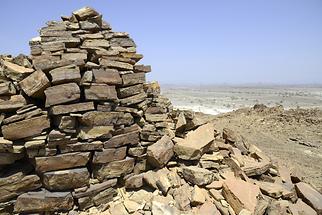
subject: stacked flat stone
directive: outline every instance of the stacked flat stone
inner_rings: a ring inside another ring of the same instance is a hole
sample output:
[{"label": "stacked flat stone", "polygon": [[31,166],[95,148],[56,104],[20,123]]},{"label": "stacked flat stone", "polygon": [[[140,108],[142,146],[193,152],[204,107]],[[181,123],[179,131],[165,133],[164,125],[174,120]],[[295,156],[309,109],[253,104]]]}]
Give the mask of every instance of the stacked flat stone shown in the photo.
[{"label": "stacked flat stone", "polygon": [[[63,16],[61,21],[52,21],[40,30],[40,36],[30,41],[31,57],[21,55],[15,58],[8,56],[1,56],[0,78],[0,118],[1,128],[0,149],[0,211],[14,211],[18,213],[25,213],[51,211],[67,211],[75,207],[81,210],[110,201],[116,193],[115,187],[122,177],[128,177],[145,171],[150,168],[147,159],[147,148],[165,135],[173,135],[174,124],[169,116],[171,109],[170,101],[160,95],[160,86],[156,83],[146,83],[146,74],[152,70],[150,66],[136,64],[144,57],[136,52],[136,45],[126,32],[113,32],[109,24],[102,20],[102,16],[92,8],[86,7],[76,11],[70,16]],[[159,165],[152,161],[152,167]]]}]

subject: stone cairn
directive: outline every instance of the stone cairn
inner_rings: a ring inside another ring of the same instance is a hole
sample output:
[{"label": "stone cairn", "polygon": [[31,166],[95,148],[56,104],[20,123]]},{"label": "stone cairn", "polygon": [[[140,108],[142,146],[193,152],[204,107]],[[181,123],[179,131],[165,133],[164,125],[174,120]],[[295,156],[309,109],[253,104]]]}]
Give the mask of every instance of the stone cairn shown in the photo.
[{"label": "stone cairn", "polygon": [[136,52],[136,45],[126,32],[113,32],[109,24],[102,20],[102,16],[92,8],[86,7],[76,11],[70,16],[63,16],[61,21],[48,22],[40,31],[40,37],[30,40],[31,57],[20,55],[14,58],[7,56],[0,56],[0,123],[1,127],[0,148],[0,214],[27,213],[49,214],[59,212],[70,213],[106,205],[105,214],[231,214],[322,214],[322,195],[303,181],[296,174],[273,162],[258,149],[232,130],[224,129],[221,133],[215,129],[214,123],[202,121],[191,111],[173,110],[170,101],[160,95],[160,88],[157,82],[146,83],[145,74],[151,71],[151,66],[135,64],[144,57]]}]

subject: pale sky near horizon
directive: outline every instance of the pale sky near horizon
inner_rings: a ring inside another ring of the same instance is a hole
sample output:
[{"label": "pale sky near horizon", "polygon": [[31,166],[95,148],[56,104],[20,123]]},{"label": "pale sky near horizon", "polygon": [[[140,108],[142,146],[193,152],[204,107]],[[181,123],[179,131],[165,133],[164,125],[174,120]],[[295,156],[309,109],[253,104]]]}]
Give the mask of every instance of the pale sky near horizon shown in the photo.
[{"label": "pale sky near horizon", "polygon": [[149,80],[156,80],[164,84],[243,84],[247,83],[288,84],[322,84],[322,0],[205,0],[201,1],[173,0],[154,1],[148,0],[133,1],[129,0],[41,0],[1,0],[0,24],[1,28],[0,39],[0,54],[11,54],[16,55],[20,53],[29,54],[28,40],[38,35],[38,31],[48,20],[59,20],[61,15],[69,15],[72,11],[85,6],[90,6],[102,13],[105,20],[110,23],[115,31],[128,31],[138,46],[137,50],[146,57],[140,62],[152,65],[153,72],[148,75]]}]

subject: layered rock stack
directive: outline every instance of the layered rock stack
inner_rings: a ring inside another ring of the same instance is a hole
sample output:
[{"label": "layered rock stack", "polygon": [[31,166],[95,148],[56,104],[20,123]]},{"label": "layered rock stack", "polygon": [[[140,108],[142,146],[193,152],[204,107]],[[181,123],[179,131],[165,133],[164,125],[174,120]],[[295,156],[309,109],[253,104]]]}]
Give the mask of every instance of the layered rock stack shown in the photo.
[{"label": "layered rock stack", "polygon": [[49,23],[40,30],[40,37],[30,41],[31,57],[21,55],[17,57],[0,56],[0,123],[1,127],[0,148],[0,214],[49,214],[61,212],[67,214],[78,214],[84,210],[98,215],[102,210],[105,215],[133,214],[159,215],[200,214],[248,215],[279,214],[322,214],[322,195],[309,185],[303,182],[297,174],[274,162],[255,146],[251,144],[242,136],[227,128],[218,132],[214,123],[199,119],[192,111],[173,110],[170,101],[160,95],[160,87],[156,82],[146,83],[145,74],[151,71],[150,66],[136,64],[143,56],[136,53],[135,44],[127,33],[113,32],[110,27],[94,9],[86,7],[74,12],[70,17],[62,17],[62,21]]},{"label": "layered rock stack", "polygon": [[86,7],[74,12],[71,17],[62,17],[62,21],[52,21],[40,30],[40,37],[30,40],[31,54],[30,58],[21,55],[15,58],[1,55],[0,112],[1,131],[0,148],[0,164],[1,168],[0,189],[0,202],[8,208],[14,206],[14,212],[35,212],[73,209],[74,200],[80,209],[108,202],[117,193],[113,187],[117,184],[117,179],[126,175],[139,173],[147,169],[146,148],[171,130],[167,129],[171,123],[168,119],[171,108],[169,100],[160,96],[160,89],[158,83],[146,83],[146,73],[151,72],[151,66],[136,64],[143,56],[136,52],[136,45],[126,32],[113,32],[109,24],[102,20],[102,15],[90,8]]}]

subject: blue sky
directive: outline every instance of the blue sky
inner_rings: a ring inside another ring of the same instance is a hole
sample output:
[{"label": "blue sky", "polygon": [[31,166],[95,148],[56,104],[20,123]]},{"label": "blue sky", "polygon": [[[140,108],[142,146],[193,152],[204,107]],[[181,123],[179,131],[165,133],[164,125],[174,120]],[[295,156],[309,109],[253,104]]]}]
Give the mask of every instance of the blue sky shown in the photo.
[{"label": "blue sky", "polygon": [[15,55],[22,53],[29,54],[28,42],[48,20],[59,20],[61,15],[69,15],[72,11],[85,6],[92,6],[102,13],[105,20],[110,23],[115,31],[128,31],[138,45],[138,51],[144,55],[143,63],[152,65],[153,72],[148,75],[150,80],[157,80],[164,84],[220,84],[224,83],[233,84],[258,83],[293,84],[322,84],[322,0],[216,0],[192,1],[182,0],[165,0],[161,1],[141,0],[136,1],[130,0],[48,0],[44,1],[36,0],[1,0],[0,27],[0,53],[9,53]]}]

